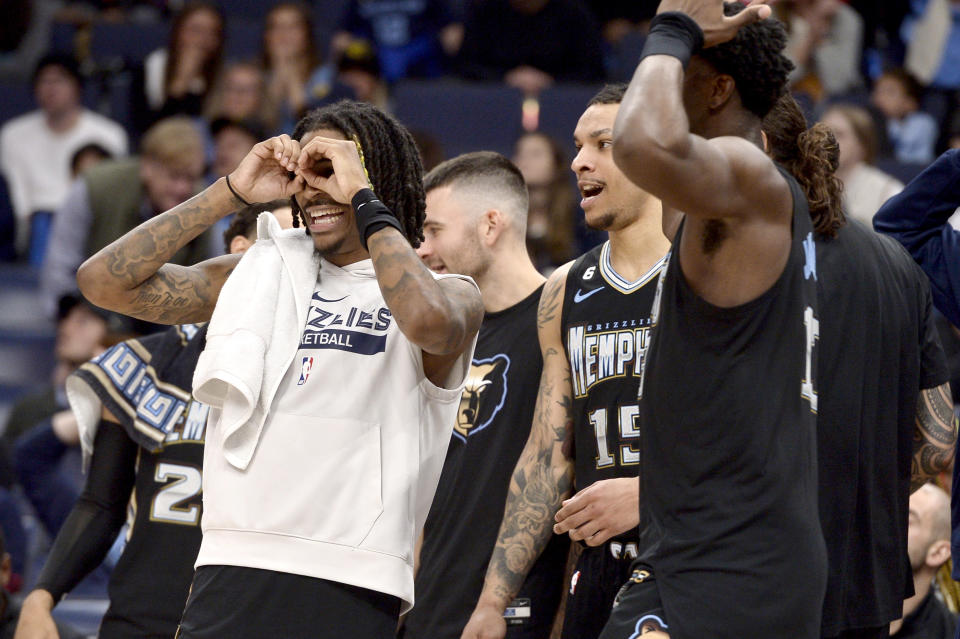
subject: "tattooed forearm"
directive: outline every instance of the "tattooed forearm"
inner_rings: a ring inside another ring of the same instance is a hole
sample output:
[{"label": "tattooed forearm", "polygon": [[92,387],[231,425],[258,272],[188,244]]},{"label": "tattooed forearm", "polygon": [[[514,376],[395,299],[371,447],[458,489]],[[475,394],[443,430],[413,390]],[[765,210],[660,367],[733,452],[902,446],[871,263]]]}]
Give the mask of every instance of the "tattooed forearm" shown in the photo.
[{"label": "tattooed forearm", "polygon": [[531,435],[513,474],[499,534],[488,568],[485,593],[504,606],[515,596],[532,566],[543,550],[552,534],[553,516],[572,490],[574,472],[571,451],[572,419],[569,369],[561,352],[549,347],[544,353],[544,370],[541,378]]},{"label": "tattooed forearm", "polygon": [[77,276],[81,291],[93,302],[103,307],[152,321],[177,323],[182,317],[208,319],[216,295],[236,259],[221,263],[212,260],[195,267],[176,267],[166,264],[176,252],[225,215],[238,207],[239,203],[219,181],[200,194],[170,210],[143,223],[94,255],[79,268]]},{"label": "tattooed forearm", "polygon": [[957,422],[954,416],[949,384],[945,384],[938,387],[922,391],[918,400],[915,431],[913,441],[913,453],[911,475],[911,489],[915,490],[934,477],[948,468],[953,460],[957,434]]},{"label": "tattooed forearm", "polygon": [[368,239],[368,247],[382,294],[390,311],[406,337],[428,353],[443,355],[459,352],[477,330],[483,314],[483,308],[479,293],[473,286],[461,281],[444,282],[436,280],[414,251],[405,237],[393,228],[386,228],[371,235]]}]

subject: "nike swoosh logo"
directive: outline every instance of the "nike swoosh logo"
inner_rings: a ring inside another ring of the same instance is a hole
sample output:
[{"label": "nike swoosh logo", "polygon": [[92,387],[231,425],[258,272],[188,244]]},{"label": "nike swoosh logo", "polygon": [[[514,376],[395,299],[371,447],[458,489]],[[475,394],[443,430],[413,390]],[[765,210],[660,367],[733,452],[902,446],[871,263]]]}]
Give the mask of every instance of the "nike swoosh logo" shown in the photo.
[{"label": "nike swoosh logo", "polygon": [[333,303],[341,301],[347,298],[349,295],[343,297],[335,300],[329,300],[321,297],[320,295],[315,293],[312,297],[315,300],[328,303]]},{"label": "nike swoosh logo", "polygon": [[581,289],[578,289],[574,297],[574,303],[579,303],[585,300],[596,293],[602,291],[605,287],[599,287],[601,288],[594,289],[584,294]]}]

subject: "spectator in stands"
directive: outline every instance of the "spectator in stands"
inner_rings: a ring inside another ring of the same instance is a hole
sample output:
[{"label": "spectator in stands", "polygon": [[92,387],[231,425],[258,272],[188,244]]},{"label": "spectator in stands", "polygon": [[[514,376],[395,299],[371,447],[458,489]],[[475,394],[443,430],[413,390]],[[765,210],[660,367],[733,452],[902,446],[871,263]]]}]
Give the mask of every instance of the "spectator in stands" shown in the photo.
[{"label": "spectator in stands", "polygon": [[308,106],[323,100],[333,92],[336,70],[332,64],[323,64],[319,50],[315,42],[310,8],[298,2],[282,2],[272,7],[265,17],[262,62],[266,77],[266,90],[263,120],[271,131],[291,133],[296,122]]},{"label": "spectator in stands", "polygon": [[0,5],[0,77],[22,81],[26,81],[37,62],[49,49],[51,24],[61,5],[60,0],[4,0]]},{"label": "spectator in stands", "polygon": [[[21,608],[21,602],[10,597],[7,593],[7,587],[12,577],[11,560],[10,556],[6,551],[6,545],[3,535],[0,533],[0,639],[13,639],[15,630],[20,616]],[[83,639],[83,635],[79,633],[69,626],[58,622],[55,626],[60,639]]]},{"label": "spectator in stands", "polygon": [[840,148],[839,167],[836,174],[844,184],[843,197],[846,214],[869,225],[874,214],[887,199],[902,190],[904,184],[873,166],[877,152],[877,138],[876,125],[871,115],[865,109],[850,105],[838,104],[829,108],[821,119],[832,130]]},{"label": "spectator in stands", "polygon": [[17,224],[17,247],[21,254],[26,251],[31,214],[37,211],[53,211],[61,205],[68,192],[71,180],[70,161],[73,153],[81,146],[91,143],[100,144],[116,155],[126,155],[128,138],[120,125],[82,106],[82,80],[76,60],[64,54],[49,54],[38,63],[33,76],[33,87],[38,109],[10,120],[0,128],[0,168],[8,184]]},{"label": "spectator in stands", "polygon": [[[10,497],[9,491],[18,479],[13,454],[17,439],[39,426],[49,430],[56,429],[60,432],[69,432],[70,413],[64,388],[66,377],[105,346],[108,342],[108,324],[103,311],[91,306],[77,294],[68,294],[59,300],[57,316],[57,333],[54,351],[56,363],[49,381],[44,383],[34,380],[38,390],[19,399],[12,408],[0,438],[0,512],[0,524],[9,542],[9,548],[14,557],[15,581],[23,573],[27,550],[26,537],[19,518],[20,510],[15,500]],[[27,495],[40,507],[36,510],[46,528],[56,531],[63,519],[55,514],[64,508],[69,509],[77,492],[69,488],[64,492],[48,484],[46,488],[36,483],[29,483],[37,475],[31,475],[26,486]],[[27,459],[28,464],[40,461],[35,459]],[[60,443],[55,443],[54,447],[60,449]]]},{"label": "spectator in stands", "polygon": [[172,25],[168,45],[149,54],[143,63],[141,91],[135,96],[134,123],[141,132],[159,119],[176,115],[198,116],[203,114],[205,102],[215,83],[220,69],[223,46],[224,18],[215,5],[205,1],[194,1],[187,4],[176,16]]},{"label": "spectator in stands", "polygon": [[74,152],[70,160],[71,180],[75,180],[87,170],[93,166],[103,161],[114,158],[109,150],[98,144],[94,143],[90,143],[81,147]]},{"label": "spectator in stands", "polygon": [[503,82],[534,96],[555,82],[574,82],[593,83],[604,79],[600,32],[593,15],[579,0],[473,0],[466,19],[464,40],[460,55],[460,70],[465,79]]},{"label": "spectator in stands", "polygon": [[580,254],[575,235],[576,221],[575,217],[576,193],[568,175],[568,160],[559,144],[550,136],[541,132],[531,132],[521,136],[515,144],[512,160],[521,172],[527,185],[529,196],[527,231],[528,252],[538,270],[542,272],[551,270]]},{"label": "spectator in stands", "polygon": [[242,120],[233,120],[226,118],[219,118],[210,125],[210,132],[214,147],[213,159],[209,177],[211,182],[232,172],[255,144],[268,137],[260,123],[252,119]]},{"label": "spectator in stands", "polygon": [[950,497],[940,488],[929,482],[910,496],[908,539],[908,553],[913,575],[914,595],[903,602],[903,618],[891,624],[890,635],[899,639],[953,639],[957,618],[934,593],[933,580],[939,568],[950,559]]},{"label": "spectator in stands", "polygon": [[898,162],[907,163],[926,164],[934,159],[934,150],[938,135],[938,126],[933,117],[919,110],[922,89],[916,80],[906,70],[898,68],[886,71],[877,80],[872,91],[871,102],[886,118],[887,134],[894,147],[894,154]]},{"label": "spectator in stands", "polygon": [[372,43],[377,52],[384,79],[389,83],[408,77],[437,77],[444,71],[445,55],[455,55],[463,39],[463,25],[453,22],[446,0],[423,0],[419,2],[397,2],[393,0],[350,0],[344,20],[333,41],[333,52],[337,55],[358,39]]},{"label": "spectator in stands", "polygon": [[[74,183],[64,204],[56,211],[47,256],[41,274],[41,286],[47,311],[52,317],[56,300],[63,294],[74,289],[76,269],[83,260],[147,219],[181,203],[196,193],[204,175],[204,142],[193,123],[186,117],[164,119],[155,125],[142,137],[140,157],[105,162],[95,167]],[[206,238],[199,238],[178,253],[178,263],[192,264],[207,257],[209,243]]]},{"label": "spectator in stands", "polygon": [[225,118],[235,121],[260,118],[264,107],[263,99],[264,85],[263,72],[259,66],[250,62],[238,62],[227,66],[223,73],[210,98],[206,118],[211,122],[219,118]]},{"label": "spectator in stands", "polygon": [[91,305],[78,292],[64,295],[59,301],[56,351],[57,363],[51,390],[54,400],[47,406],[40,419],[9,423],[4,435],[5,441],[13,443],[13,462],[17,478],[31,504],[50,535],[55,535],[65,520],[79,493],[79,487],[74,478],[60,473],[60,462],[69,449],[79,444],[79,434],[76,418],[67,403],[64,384],[67,376],[81,365],[110,346],[126,338],[132,337],[132,330],[122,317]]},{"label": "spectator in stands", "polygon": [[375,52],[367,42],[360,40],[354,40],[340,54],[338,65],[338,81],[353,91],[356,100],[370,103],[385,111],[390,112],[389,95],[388,88],[381,73],[380,63]]},{"label": "spectator in stands", "polygon": [[[209,128],[213,143],[213,160],[205,181],[209,184],[232,172],[255,144],[268,137],[260,123],[251,119],[237,121],[221,118],[214,121]],[[210,256],[221,255],[219,237],[231,224],[232,216],[228,216],[217,221],[208,234]]]},{"label": "spectator in stands", "polygon": [[807,96],[815,103],[827,97],[848,93],[862,85],[860,70],[863,34],[863,21],[857,12],[839,0],[788,0],[774,6],[779,18],[785,22],[788,28],[788,41],[786,53],[796,66],[790,77],[793,91]]},{"label": "spectator in stands", "polygon": [[914,0],[915,13],[905,20],[901,32],[902,40],[908,44],[904,66],[927,90],[923,106],[942,126],[946,123],[950,110],[957,104],[954,94],[960,87],[960,0]]}]

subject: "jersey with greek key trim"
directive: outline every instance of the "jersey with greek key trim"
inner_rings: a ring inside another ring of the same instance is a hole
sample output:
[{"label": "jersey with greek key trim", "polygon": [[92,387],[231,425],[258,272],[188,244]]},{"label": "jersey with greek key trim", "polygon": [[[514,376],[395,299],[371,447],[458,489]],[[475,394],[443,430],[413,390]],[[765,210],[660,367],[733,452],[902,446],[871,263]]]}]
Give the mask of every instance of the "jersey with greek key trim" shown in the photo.
[{"label": "jersey with greek key trim", "polygon": [[76,373],[92,389],[138,447],[135,487],[129,503],[127,544],[111,576],[109,593],[111,603],[100,628],[101,636],[174,636],[184,606],[201,537],[201,472],[208,407],[191,397],[193,371],[205,343],[206,326],[182,325],[147,337],[120,342],[83,366]]},{"label": "jersey with greek key trim", "polygon": [[[636,282],[629,282],[615,271],[610,260],[610,243],[605,242],[579,258],[568,270],[561,322],[561,335],[570,367],[575,446],[575,486],[580,491],[598,480],[637,476],[639,459],[639,433],[637,395],[642,363],[649,339],[650,317],[656,286],[665,258],[660,260]],[[624,536],[635,541],[636,533]]]}]

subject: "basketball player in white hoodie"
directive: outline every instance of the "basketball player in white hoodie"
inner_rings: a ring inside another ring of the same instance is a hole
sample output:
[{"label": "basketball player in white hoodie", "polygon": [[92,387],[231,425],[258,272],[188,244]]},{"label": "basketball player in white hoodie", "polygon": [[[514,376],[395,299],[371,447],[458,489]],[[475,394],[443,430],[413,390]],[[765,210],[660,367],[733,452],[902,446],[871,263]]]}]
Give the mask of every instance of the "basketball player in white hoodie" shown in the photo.
[{"label": "basketball player in white hoodie", "polygon": [[[213,402],[204,461],[202,539],[195,577],[178,636],[188,639],[234,637],[393,637],[398,615],[413,605],[413,546],[433,497],[483,311],[478,289],[467,277],[433,275],[413,251],[422,237],[424,201],[420,160],[410,134],[391,117],[369,105],[345,101],[308,113],[291,138],[284,135],[257,144],[235,171],[190,200],[145,223],[90,258],[77,273],[82,292],[97,305],[151,321],[177,323],[212,320],[207,348],[193,387]],[[173,253],[241,203],[270,200],[288,196],[308,230],[284,231],[262,219],[259,239],[241,264],[231,255],[184,267],[166,263]],[[256,407],[238,408],[254,377]],[[263,286],[268,266],[280,270],[274,285]],[[238,424],[229,421],[239,411],[245,416]]]}]

